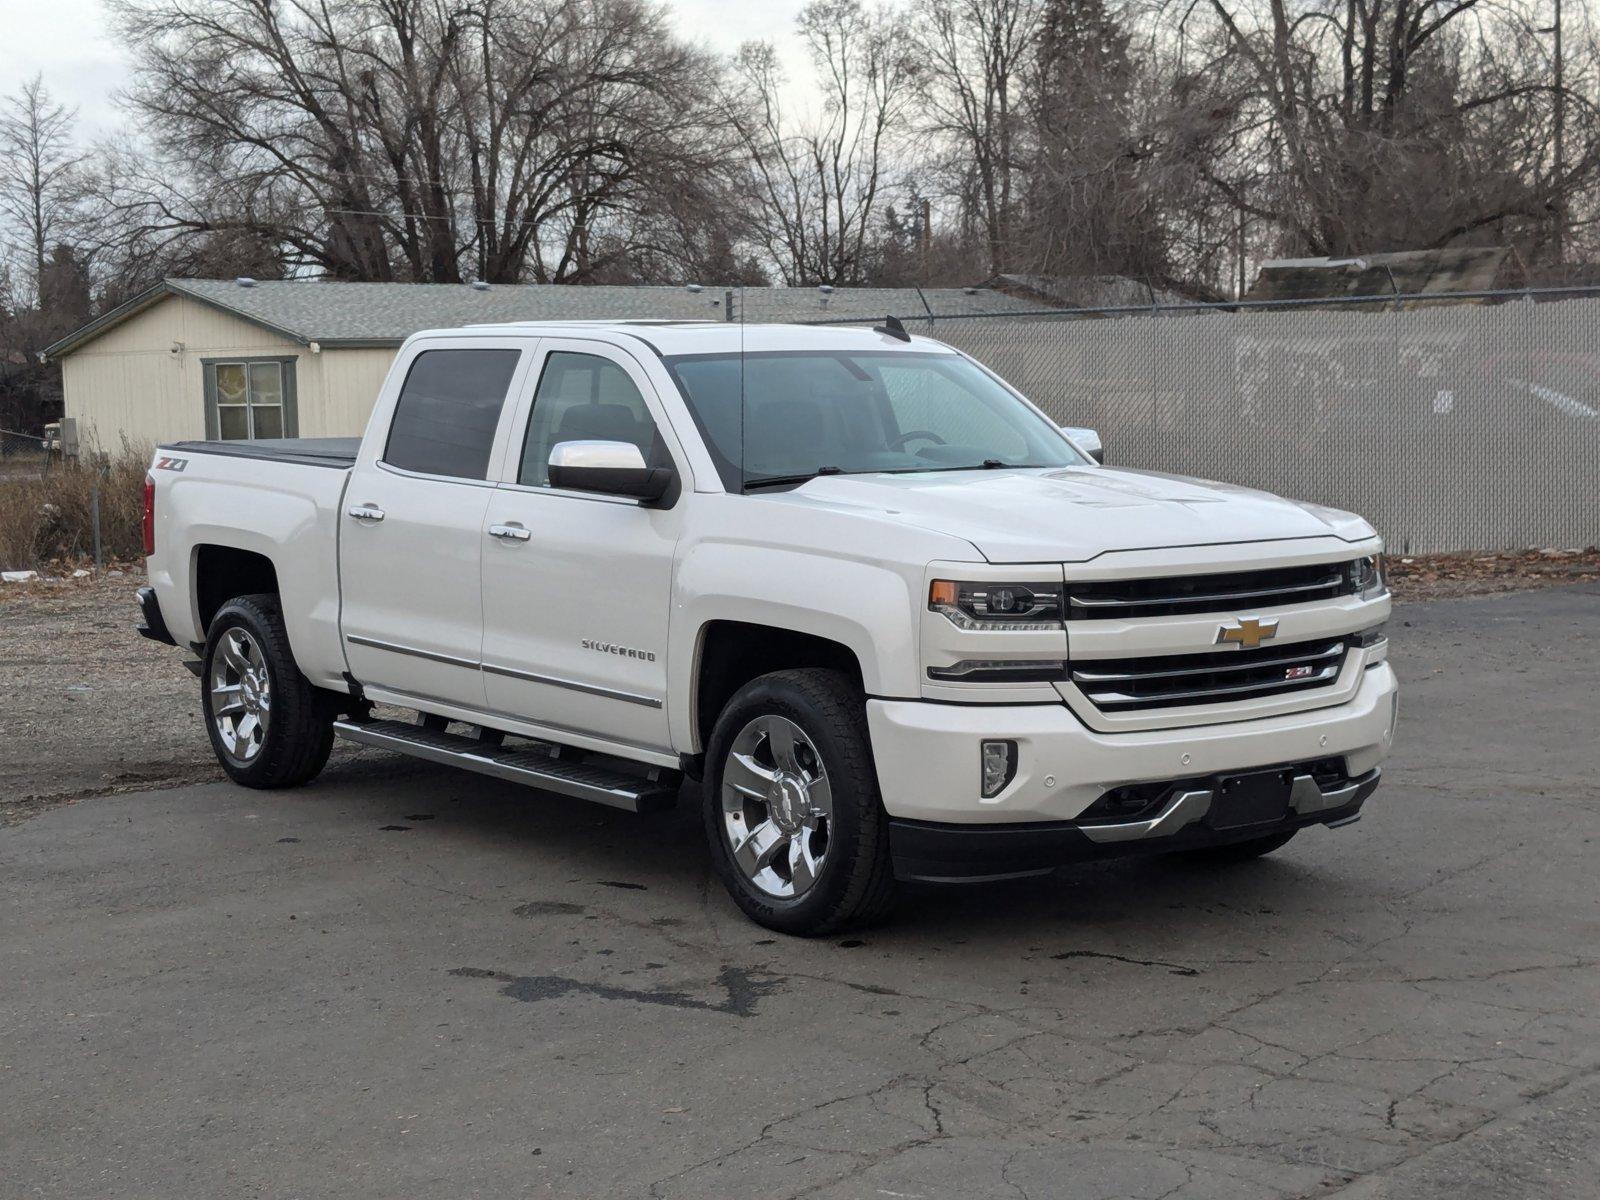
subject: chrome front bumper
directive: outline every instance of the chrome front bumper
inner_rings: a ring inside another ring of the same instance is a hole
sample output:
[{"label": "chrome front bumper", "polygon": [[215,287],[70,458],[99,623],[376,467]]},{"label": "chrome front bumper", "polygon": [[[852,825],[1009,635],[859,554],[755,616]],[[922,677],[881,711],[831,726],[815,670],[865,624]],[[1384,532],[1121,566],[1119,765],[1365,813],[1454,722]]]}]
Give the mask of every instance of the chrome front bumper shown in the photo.
[{"label": "chrome front bumper", "polygon": [[1359,819],[1361,807],[1378,786],[1381,771],[1375,769],[1324,791],[1309,775],[1297,775],[1281,817],[1255,824],[1218,827],[1213,814],[1214,789],[1181,785],[1155,816],[1145,820],[1110,823],[1070,822],[955,824],[890,819],[890,853],[897,878],[946,883],[987,881],[1047,874],[1067,864],[1109,857],[1202,850],[1276,835],[1319,824],[1336,827]]},{"label": "chrome front bumper", "polygon": [[[1096,843],[1117,843],[1169,837],[1204,818],[1211,809],[1215,793],[1211,788],[1194,788],[1175,794],[1157,815],[1144,820],[1110,823],[1083,823],[1077,826],[1087,838]],[[1375,768],[1366,774],[1324,791],[1310,774],[1297,774],[1292,781],[1288,805],[1289,813],[1299,817],[1312,817],[1320,813],[1347,807],[1368,797],[1378,787],[1381,771]]]}]

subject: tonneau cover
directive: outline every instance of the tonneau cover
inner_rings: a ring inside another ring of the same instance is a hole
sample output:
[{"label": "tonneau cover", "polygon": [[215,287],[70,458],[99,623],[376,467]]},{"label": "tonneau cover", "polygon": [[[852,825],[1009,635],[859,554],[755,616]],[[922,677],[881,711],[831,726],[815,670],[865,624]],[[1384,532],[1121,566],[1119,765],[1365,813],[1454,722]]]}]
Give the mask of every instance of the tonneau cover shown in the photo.
[{"label": "tonneau cover", "polygon": [[180,441],[160,446],[159,450],[180,453],[201,453],[340,469],[353,468],[360,446],[361,438],[296,438],[286,439]]}]

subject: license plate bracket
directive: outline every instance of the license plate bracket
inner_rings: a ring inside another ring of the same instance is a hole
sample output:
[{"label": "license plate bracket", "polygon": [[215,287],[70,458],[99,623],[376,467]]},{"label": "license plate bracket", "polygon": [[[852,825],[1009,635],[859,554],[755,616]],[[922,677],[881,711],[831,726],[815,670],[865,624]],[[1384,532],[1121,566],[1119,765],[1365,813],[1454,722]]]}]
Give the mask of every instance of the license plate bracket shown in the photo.
[{"label": "license plate bracket", "polygon": [[1207,819],[1208,824],[1215,829],[1224,830],[1279,822],[1287,816],[1293,775],[1286,771],[1267,771],[1224,777],[1217,781]]}]

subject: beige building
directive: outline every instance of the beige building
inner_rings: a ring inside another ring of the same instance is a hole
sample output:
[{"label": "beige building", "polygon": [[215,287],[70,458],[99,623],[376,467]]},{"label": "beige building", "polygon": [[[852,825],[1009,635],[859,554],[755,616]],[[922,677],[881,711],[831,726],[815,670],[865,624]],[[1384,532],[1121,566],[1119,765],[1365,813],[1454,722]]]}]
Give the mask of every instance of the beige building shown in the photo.
[{"label": "beige building", "polygon": [[75,421],[78,441],[85,449],[114,450],[124,443],[146,445],[182,439],[357,436],[361,431],[398,345],[417,330],[520,320],[603,319],[810,321],[875,319],[891,313],[909,319],[931,312],[950,317],[1029,309],[1030,303],[987,288],[929,289],[724,289],[655,286],[457,285],[169,279],[51,346],[45,353],[62,364],[65,416]]}]

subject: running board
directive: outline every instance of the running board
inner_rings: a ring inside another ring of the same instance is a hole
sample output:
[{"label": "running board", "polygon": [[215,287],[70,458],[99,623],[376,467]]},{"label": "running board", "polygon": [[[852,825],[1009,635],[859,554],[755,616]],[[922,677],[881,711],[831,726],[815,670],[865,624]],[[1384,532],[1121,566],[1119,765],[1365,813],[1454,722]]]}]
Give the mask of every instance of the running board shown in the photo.
[{"label": "running board", "polygon": [[337,720],[333,728],[340,737],[356,742],[633,812],[661,811],[675,807],[677,794],[676,774],[649,767],[656,778],[646,778],[622,771],[559,758],[557,748],[540,743],[512,748],[399,721],[361,721]]}]

